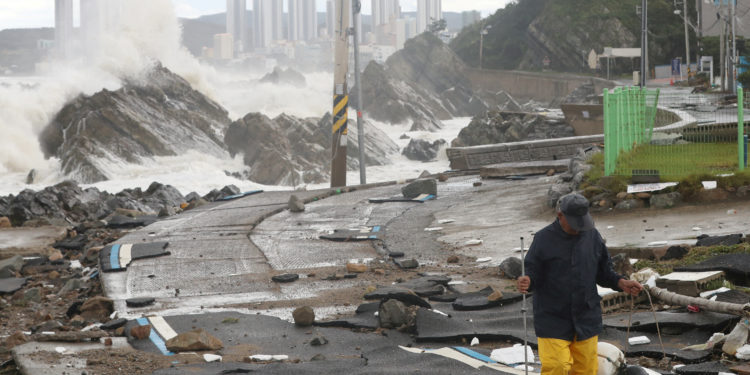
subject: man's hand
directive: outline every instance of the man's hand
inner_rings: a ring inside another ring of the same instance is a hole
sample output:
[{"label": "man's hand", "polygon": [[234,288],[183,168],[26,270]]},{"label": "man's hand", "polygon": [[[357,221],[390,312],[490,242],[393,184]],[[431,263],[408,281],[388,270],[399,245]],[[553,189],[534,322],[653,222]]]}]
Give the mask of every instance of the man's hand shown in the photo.
[{"label": "man's hand", "polygon": [[625,292],[633,296],[637,296],[643,289],[642,285],[636,281],[632,280],[620,279],[618,282],[618,287]]},{"label": "man's hand", "polygon": [[530,277],[528,276],[522,276],[517,279],[517,289],[518,289],[520,293],[525,294],[528,292],[528,289],[530,285]]}]

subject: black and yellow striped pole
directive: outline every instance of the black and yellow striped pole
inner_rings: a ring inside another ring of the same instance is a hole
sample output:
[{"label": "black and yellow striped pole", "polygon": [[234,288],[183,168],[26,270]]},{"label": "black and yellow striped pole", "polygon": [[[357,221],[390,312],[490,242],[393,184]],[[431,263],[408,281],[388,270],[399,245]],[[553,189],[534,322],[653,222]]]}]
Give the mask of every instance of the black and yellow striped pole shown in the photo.
[{"label": "black and yellow striped pole", "polygon": [[336,10],[335,35],[335,54],[333,106],[332,143],[331,187],[337,187],[346,186],[346,172],[348,107],[349,98],[347,80],[349,56],[348,40],[349,36],[350,8],[351,0],[336,0],[335,6]]}]

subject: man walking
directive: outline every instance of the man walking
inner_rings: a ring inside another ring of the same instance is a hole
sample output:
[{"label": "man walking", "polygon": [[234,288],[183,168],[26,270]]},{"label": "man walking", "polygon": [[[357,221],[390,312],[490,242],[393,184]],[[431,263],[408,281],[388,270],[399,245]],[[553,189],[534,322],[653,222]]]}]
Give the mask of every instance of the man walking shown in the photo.
[{"label": "man walking", "polygon": [[575,193],[564,196],[558,201],[556,221],[536,233],[524,262],[527,275],[518,278],[517,287],[521,293],[534,292],[533,305],[535,331],[538,338],[538,349],[542,367],[542,374],[556,375],[579,374],[593,375],[597,373],[597,352],[598,336],[602,330],[602,314],[596,284],[636,296],[643,288],[637,281],[629,280],[615,273],[606,247],[589,214],[589,201],[584,197]]}]

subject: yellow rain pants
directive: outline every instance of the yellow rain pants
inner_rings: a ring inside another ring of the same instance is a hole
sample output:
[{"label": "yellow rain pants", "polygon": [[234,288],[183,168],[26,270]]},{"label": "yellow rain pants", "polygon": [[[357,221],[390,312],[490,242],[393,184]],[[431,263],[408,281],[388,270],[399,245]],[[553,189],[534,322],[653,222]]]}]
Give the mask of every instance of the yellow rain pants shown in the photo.
[{"label": "yellow rain pants", "polygon": [[596,375],[598,368],[598,360],[597,356],[598,340],[598,336],[593,337],[582,341],[571,341],[549,338],[538,338],[538,347],[539,357],[542,364],[541,375]]}]

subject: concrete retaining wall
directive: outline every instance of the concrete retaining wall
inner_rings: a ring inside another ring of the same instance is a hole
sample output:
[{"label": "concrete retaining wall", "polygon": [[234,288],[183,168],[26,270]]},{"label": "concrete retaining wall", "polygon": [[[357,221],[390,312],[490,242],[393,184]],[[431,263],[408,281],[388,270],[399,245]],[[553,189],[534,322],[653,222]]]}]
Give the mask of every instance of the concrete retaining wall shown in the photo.
[{"label": "concrete retaining wall", "polygon": [[484,89],[492,92],[502,90],[508,93],[516,99],[525,100],[533,99],[540,102],[559,103],[561,99],[583,84],[593,82],[597,94],[602,93],[604,88],[611,88],[615,87],[614,83],[601,78],[561,74],[541,73],[495,70],[484,70],[468,68],[466,73],[475,89]]}]

